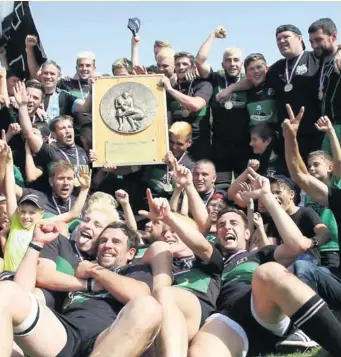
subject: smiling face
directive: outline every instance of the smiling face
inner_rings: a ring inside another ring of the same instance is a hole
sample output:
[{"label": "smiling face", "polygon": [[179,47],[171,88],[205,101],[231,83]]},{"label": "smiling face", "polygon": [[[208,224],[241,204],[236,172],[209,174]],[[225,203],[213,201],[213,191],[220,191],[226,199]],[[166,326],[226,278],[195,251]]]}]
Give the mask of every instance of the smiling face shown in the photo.
[{"label": "smiling face", "polygon": [[60,76],[60,72],[58,68],[54,65],[52,64],[47,64],[49,65],[45,65],[42,69],[40,78],[43,85],[45,89],[48,93],[55,89],[57,87],[57,83]]},{"label": "smiling face", "polygon": [[28,111],[30,116],[32,116],[36,111],[41,104],[43,100],[43,94],[41,90],[36,88],[30,87],[27,88],[27,93],[29,97],[29,100],[27,106]]},{"label": "smiling face", "polygon": [[323,182],[327,182],[334,167],[332,162],[329,162],[322,157],[317,155],[312,156],[308,157],[308,170],[310,174],[319,180]]},{"label": "smiling face", "polygon": [[214,188],[214,184],[216,180],[216,174],[215,169],[213,165],[209,163],[201,163],[196,165],[193,174],[193,182],[195,187],[199,193],[208,193]]},{"label": "smiling face", "polygon": [[121,267],[126,265],[134,258],[136,251],[134,248],[129,248],[128,243],[128,237],[121,228],[107,228],[101,235],[99,239],[98,252],[98,261],[101,266],[109,269]]},{"label": "smiling face", "polygon": [[228,254],[237,252],[241,250],[245,250],[247,246],[247,242],[250,237],[250,231],[247,229],[246,224],[242,217],[238,213],[234,212],[229,212],[222,214],[217,222],[217,239],[222,249],[222,251],[228,253]]},{"label": "smiling face", "polygon": [[263,154],[270,143],[271,141],[271,139],[265,140],[263,140],[260,136],[255,133],[252,133],[250,137],[251,137],[250,144],[249,144],[252,148],[254,153],[257,154]]},{"label": "smiling face", "polygon": [[98,238],[103,230],[112,220],[109,216],[99,211],[94,211],[85,214],[80,224],[77,229],[76,236],[76,243],[80,251],[84,252],[90,255],[94,255],[97,248],[97,244]]},{"label": "smiling face", "polygon": [[191,255],[191,251],[190,250],[183,242],[179,237],[176,232],[172,231],[168,225],[164,224],[163,227],[161,235],[159,239],[160,240],[165,242],[170,245],[170,249],[173,254],[174,257],[180,257],[184,255],[186,256]]},{"label": "smiling face", "polygon": [[175,73],[176,73],[179,80],[185,80],[185,75],[188,70],[193,68],[193,64],[190,59],[191,58],[187,57],[183,56],[184,57],[179,57],[175,59]]},{"label": "smiling face", "polygon": [[242,55],[240,49],[234,48],[236,49],[231,49],[224,52],[222,66],[226,73],[231,77],[238,77],[241,71],[243,63],[242,59]]},{"label": "smiling face", "polygon": [[267,68],[266,63],[262,60],[261,59],[250,62],[247,67],[246,70],[247,79],[256,87],[263,83],[264,83],[266,76]]},{"label": "smiling face", "polygon": [[43,211],[36,206],[36,205],[28,203],[24,202],[26,203],[19,204],[21,205],[17,208],[17,211],[20,223],[24,229],[29,229],[41,219],[43,215]]},{"label": "smiling face", "polygon": [[295,192],[288,187],[285,183],[278,181],[276,181],[271,183],[271,191],[274,196],[285,212],[286,211],[294,205]]},{"label": "smiling face", "polygon": [[278,33],[276,37],[277,45],[280,52],[284,57],[289,59],[293,57],[298,55],[303,49],[302,38],[303,37],[291,31],[284,31],[279,33]]},{"label": "smiling face", "polygon": [[77,73],[80,79],[85,80],[89,79],[94,73],[95,71],[95,64],[93,59],[89,58],[81,58],[77,60],[77,65],[76,67]]}]

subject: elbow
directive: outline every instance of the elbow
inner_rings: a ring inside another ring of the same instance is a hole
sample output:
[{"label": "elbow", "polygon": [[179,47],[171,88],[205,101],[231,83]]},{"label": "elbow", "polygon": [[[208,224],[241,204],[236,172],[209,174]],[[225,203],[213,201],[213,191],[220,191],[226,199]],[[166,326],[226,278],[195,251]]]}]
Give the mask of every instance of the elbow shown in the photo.
[{"label": "elbow", "polygon": [[201,111],[206,105],[206,103],[202,104],[201,102],[200,104],[194,103],[196,104],[191,105],[191,107],[189,108],[191,111],[196,113]]},{"label": "elbow", "polygon": [[204,56],[197,55],[197,57],[195,59],[195,65],[199,67],[202,66],[207,59],[208,58],[202,57]]}]

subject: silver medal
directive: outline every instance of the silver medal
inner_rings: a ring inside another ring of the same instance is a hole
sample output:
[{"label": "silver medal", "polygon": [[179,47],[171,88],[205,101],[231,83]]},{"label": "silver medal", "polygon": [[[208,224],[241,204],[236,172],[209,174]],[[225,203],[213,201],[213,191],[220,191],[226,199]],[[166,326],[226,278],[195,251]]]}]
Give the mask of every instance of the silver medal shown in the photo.
[{"label": "silver medal", "polygon": [[181,111],[181,114],[183,118],[185,118],[189,117],[190,113],[190,111],[186,109],[185,109]]},{"label": "silver medal", "polygon": [[165,184],[164,185],[164,191],[167,192],[171,192],[173,191],[173,187],[172,184],[168,183],[167,183]]},{"label": "silver medal", "polygon": [[285,85],[284,90],[285,92],[289,92],[293,89],[293,85],[290,83],[289,83]]},{"label": "silver medal", "polygon": [[233,108],[233,103],[231,101],[227,101],[226,103],[225,101],[224,107],[228,110],[229,110]]}]

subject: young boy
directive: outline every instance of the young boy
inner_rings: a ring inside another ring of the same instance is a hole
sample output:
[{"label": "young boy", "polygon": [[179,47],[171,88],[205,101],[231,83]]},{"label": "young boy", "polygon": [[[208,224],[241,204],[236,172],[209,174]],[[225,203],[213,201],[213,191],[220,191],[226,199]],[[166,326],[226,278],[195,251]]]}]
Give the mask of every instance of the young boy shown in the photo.
[{"label": "young boy", "polygon": [[[321,150],[310,153],[308,157],[308,169],[310,174],[330,187],[336,186],[341,187],[341,169],[340,165],[341,161],[341,148],[333,126],[328,117],[321,117],[317,122],[316,127],[318,130],[326,133],[331,144],[333,158],[326,152]],[[323,223],[329,228],[331,235],[331,241],[325,244],[320,247],[321,257],[321,265],[330,268],[339,266],[339,257],[338,230],[336,221],[334,215],[331,210],[323,206],[312,200],[310,196],[306,196],[305,206],[313,208],[319,215]]]},{"label": "young boy", "polygon": [[267,87],[265,81],[266,75],[268,68],[264,56],[259,53],[253,53],[246,57],[244,64],[247,79],[252,83],[253,87],[247,91],[247,108],[250,118],[250,126],[256,125],[262,123],[277,123],[277,114],[274,89]]},{"label": "young boy", "polygon": [[25,196],[19,201],[17,209],[11,220],[9,233],[5,247],[4,262],[4,270],[15,272],[18,268],[25,254],[29,244],[31,242],[34,228],[37,222],[41,221],[44,213],[41,199],[36,195],[30,194]]}]

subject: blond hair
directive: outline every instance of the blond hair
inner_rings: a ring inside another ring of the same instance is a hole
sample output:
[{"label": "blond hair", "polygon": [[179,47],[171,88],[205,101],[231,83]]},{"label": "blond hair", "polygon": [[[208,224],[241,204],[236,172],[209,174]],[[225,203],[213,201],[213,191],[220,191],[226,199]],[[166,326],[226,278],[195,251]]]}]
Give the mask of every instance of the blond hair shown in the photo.
[{"label": "blond hair", "polygon": [[109,218],[110,222],[119,222],[120,218],[118,212],[115,207],[109,204],[105,204],[97,202],[96,202],[89,206],[88,205],[87,211],[86,209],[85,215],[91,213],[99,212],[105,215]]},{"label": "blond hair", "polygon": [[84,59],[89,59],[93,60],[93,63],[95,63],[95,54],[93,52],[87,51],[83,51],[85,52],[81,52],[77,54],[76,63],[78,66],[79,60]]},{"label": "blond hair", "polygon": [[161,48],[161,49],[158,53],[156,57],[157,62],[158,61],[161,60],[165,58],[172,58],[174,59],[175,52],[172,48],[164,47],[166,48]]},{"label": "blond hair", "polygon": [[112,65],[112,72],[116,71],[114,70],[120,68],[125,68],[131,75],[132,73],[132,67],[133,67],[132,63],[129,59],[125,58],[119,58],[119,59],[115,61]]},{"label": "blond hair", "polygon": [[192,126],[188,123],[183,121],[179,121],[174,123],[173,123],[169,130],[169,132],[175,135],[183,135],[189,137],[192,135]]},{"label": "blond hair", "polygon": [[87,208],[91,207],[91,206],[96,204],[111,205],[115,207],[116,209],[118,206],[118,204],[114,197],[111,195],[103,192],[97,191],[90,196],[87,202]]}]

